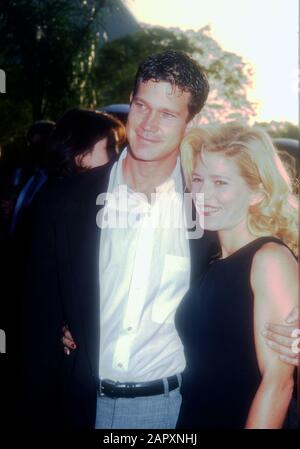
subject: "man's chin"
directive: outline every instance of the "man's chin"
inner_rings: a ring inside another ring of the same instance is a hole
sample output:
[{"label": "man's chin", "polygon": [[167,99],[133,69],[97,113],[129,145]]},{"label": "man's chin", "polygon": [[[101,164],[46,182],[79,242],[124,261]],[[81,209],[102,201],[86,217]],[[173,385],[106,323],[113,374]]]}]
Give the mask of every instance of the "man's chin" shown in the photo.
[{"label": "man's chin", "polygon": [[136,150],[129,149],[130,154],[134,159],[139,161],[150,162],[156,160],[155,156],[152,151],[151,153],[149,150],[149,147],[148,149],[144,148],[140,148],[138,149],[134,149]]}]

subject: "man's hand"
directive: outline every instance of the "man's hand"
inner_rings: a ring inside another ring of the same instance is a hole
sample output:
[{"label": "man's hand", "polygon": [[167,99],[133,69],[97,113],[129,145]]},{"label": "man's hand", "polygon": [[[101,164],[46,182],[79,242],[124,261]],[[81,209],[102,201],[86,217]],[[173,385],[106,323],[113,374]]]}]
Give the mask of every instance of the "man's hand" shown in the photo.
[{"label": "man's hand", "polygon": [[66,355],[70,355],[71,351],[76,349],[76,345],[71,334],[67,325],[66,325],[62,328],[63,336],[61,340],[64,346],[64,351]]},{"label": "man's hand", "polygon": [[299,363],[300,343],[300,330],[297,326],[299,319],[299,311],[297,307],[295,307],[288,316],[285,321],[286,321],[287,325],[279,325],[270,323],[266,324],[265,329],[262,334],[266,339],[266,341],[270,348],[277,352],[279,355],[280,360],[297,367]]}]

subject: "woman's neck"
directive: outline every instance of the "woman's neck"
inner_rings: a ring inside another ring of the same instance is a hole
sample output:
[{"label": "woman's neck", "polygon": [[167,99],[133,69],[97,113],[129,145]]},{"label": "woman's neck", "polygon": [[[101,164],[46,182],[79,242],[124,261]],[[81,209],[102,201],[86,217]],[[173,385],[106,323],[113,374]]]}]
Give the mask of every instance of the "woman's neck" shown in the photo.
[{"label": "woman's neck", "polygon": [[219,238],[222,252],[222,258],[226,258],[247,244],[255,240],[257,237],[250,233],[247,226],[247,223],[244,221],[238,224],[235,228],[218,231]]}]

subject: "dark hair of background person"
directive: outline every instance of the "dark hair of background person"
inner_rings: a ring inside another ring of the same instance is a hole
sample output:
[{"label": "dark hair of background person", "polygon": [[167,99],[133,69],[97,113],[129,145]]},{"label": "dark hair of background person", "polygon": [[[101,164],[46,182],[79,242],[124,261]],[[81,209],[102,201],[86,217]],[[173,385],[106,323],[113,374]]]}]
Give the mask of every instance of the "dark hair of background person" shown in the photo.
[{"label": "dark hair of background person", "polygon": [[174,50],[167,50],[167,51],[149,56],[139,66],[135,79],[133,93],[133,97],[137,92],[140,82],[146,82],[152,80],[156,82],[162,81],[169,82],[172,86],[180,88],[185,92],[189,92],[191,96],[188,106],[189,114],[189,119],[192,119],[203,107],[207,99],[209,91],[209,85],[207,77],[205,73],[198,63],[182,51]]},{"label": "dark hair of background person", "polygon": [[26,142],[29,153],[30,163],[34,165],[38,166],[42,168],[47,164],[47,147],[50,136],[56,124],[53,121],[43,120],[33,123],[28,129],[26,135]]},{"label": "dark hair of background person", "polygon": [[38,145],[46,140],[47,140],[55,125],[56,124],[52,121],[46,120],[43,120],[35,122],[28,128],[26,135],[26,139],[28,146],[37,145]]},{"label": "dark hair of background person", "polygon": [[[87,170],[89,167],[84,166],[82,162],[85,155],[92,151],[96,143],[103,139],[107,138],[107,152],[109,160],[113,160],[117,158],[118,153],[125,141],[125,129],[123,124],[116,118],[104,112],[78,108],[74,108],[66,112],[58,121],[50,137],[48,154],[49,160],[48,166],[50,176],[64,177],[76,172]],[[79,156],[79,164],[77,156]]]}]

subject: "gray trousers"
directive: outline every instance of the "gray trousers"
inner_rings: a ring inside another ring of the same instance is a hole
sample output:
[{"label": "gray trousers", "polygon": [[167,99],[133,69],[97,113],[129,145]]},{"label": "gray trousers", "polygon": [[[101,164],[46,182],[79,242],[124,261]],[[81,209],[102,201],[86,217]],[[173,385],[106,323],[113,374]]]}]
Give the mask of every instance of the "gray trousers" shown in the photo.
[{"label": "gray trousers", "polygon": [[179,387],[169,392],[165,386],[165,393],[160,395],[130,398],[112,398],[105,396],[97,396],[97,411],[95,429],[175,429],[182,400]]}]

